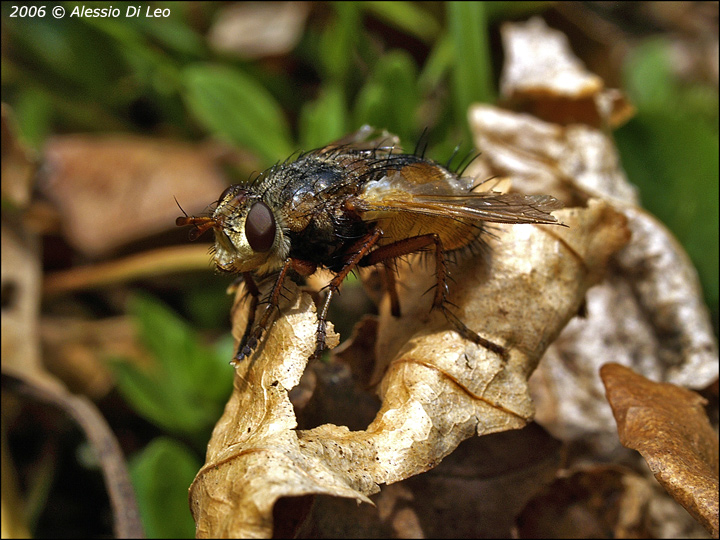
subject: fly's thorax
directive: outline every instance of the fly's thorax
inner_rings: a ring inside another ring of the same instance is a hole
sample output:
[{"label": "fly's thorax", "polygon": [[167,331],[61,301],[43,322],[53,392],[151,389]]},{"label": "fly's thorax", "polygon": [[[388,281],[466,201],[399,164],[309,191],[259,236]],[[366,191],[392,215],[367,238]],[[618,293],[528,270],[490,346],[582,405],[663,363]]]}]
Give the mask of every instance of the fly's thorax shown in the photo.
[{"label": "fly's thorax", "polygon": [[276,212],[292,238],[311,235],[313,243],[322,239],[331,243],[335,237],[333,229],[346,220],[345,202],[347,198],[356,194],[363,182],[359,175],[361,171],[357,156],[348,156],[344,154],[323,155],[315,153],[310,153],[293,162],[278,165],[268,172],[257,189],[263,193],[263,198]]},{"label": "fly's thorax", "polygon": [[213,215],[216,224],[214,228],[215,236],[214,261],[220,271],[235,273],[246,272],[255,270],[270,271],[280,267],[288,255],[289,247],[284,231],[282,216],[258,194],[236,185],[229,188],[221,195],[218,205]]}]

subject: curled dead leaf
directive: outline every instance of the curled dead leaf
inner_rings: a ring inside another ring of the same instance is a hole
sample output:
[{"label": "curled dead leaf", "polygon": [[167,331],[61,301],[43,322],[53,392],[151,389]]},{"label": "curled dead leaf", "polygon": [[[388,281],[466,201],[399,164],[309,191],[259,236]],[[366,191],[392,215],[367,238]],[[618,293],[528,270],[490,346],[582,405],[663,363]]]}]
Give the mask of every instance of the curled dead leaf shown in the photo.
[{"label": "curled dead leaf", "polygon": [[464,441],[434,469],[400,482],[385,486],[372,499],[376,506],[358,505],[348,499],[317,497],[307,521],[312,524],[312,537],[320,538],[511,538],[516,516],[533,496],[554,479],[561,462],[561,444],[536,424],[532,423],[520,430],[513,430],[482,437],[472,437]]},{"label": "curled dead leaf", "polygon": [[567,36],[550,28],[541,17],[535,17],[524,23],[506,23],[501,30],[506,58],[506,65],[501,78],[501,92],[507,105],[516,110],[529,112],[535,116],[562,125],[574,123],[597,127],[618,127],[634,115],[634,109],[625,98],[622,92],[615,89],[607,89],[601,77],[587,71],[581,61],[573,54]]},{"label": "curled dead leaf", "polygon": [[[624,217],[604,202],[591,201],[588,208],[558,211],[558,217],[569,227],[498,226],[489,241],[491,253],[460,261],[452,273],[457,283],[450,298],[462,320],[487,338],[505,345],[510,352],[506,363],[494,353],[461,338],[441,313],[429,313],[429,299],[421,294],[434,279],[430,271],[409,268],[400,270],[402,317],[396,320],[389,312],[388,299],[382,304],[376,355],[382,408],[366,430],[350,431],[347,427],[325,424],[312,429],[295,431],[297,423],[287,392],[297,383],[315,346],[316,319],[314,306],[307,294],[295,295],[292,307],[284,307],[259,352],[237,368],[234,392],[209,444],[206,463],[191,487],[190,498],[198,536],[270,536],[273,531],[272,509],[278,498],[311,494],[326,494],[366,501],[382,484],[396,482],[434,467],[463,440],[471,436],[523,427],[533,415],[526,381],[544,350],[578,309],[587,289],[600,278],[609,257],[629,239]],[[244,331],[245,314],[240,306],[234,324],[236,338]]]},{"label": "curled dead leaf", "polygon": [[475,138],[475,145],[483,151],[472,172],[482,179],[497,176],[512,178],[513,189],[527,193],[551,193],[569,205],[581,204],[592,196],[623,204],[637,204],[638,198],[635,187],[629,183],[621,167],[619,156],[611,135],[599,129],[581,124],[564,126],[544,121],[535,117],[483,104],[476,104],[469,110],[469,119]]},{"label": "curled dead leaf", "polygon": [[613,363],[602,366],[600,372],[615,419],[622,444],[641,453],[657,479],[674,498],[714,536],[718,537],[718,437],[711,425],[704,410],[705,400],[696,393],[672,384],[653,382],[621,365]]},{"label": "curled dead leaf", "polygon": [[[535,419],[562,440],[579,440],[601,453],[612,453],[618,442],[611,436],[616,426],[606,402],[597,370],[610,358],[653,378],[700,389],[718,378],[717,347],[708,311],[704,305],[696,270],[671,233],[658,220],[640,208],[637,193],[623,171],[608,126],[615,126],[612,113],[598,106],[607,91],[601,81],[585,69],[571,54],[566,38],[537,19],[526,23],[503,25],[504,42],[511,52],[503,69],[503,94],[507,102],[524,111],[533,111],[542,118],[485,105],[472,106],[469,116],[477,147],[483,151],[473,173],[480,177],[510,177],[516,190],[529,193],[551,193],[569,205],[584,204],[590,197],[606,200],[627,217],[633,239],[616,256],[605,281],[588,291],[584,316],[572,319],[550,348],[531,382],[538,413]],[[568,102],[577,114],[570,123],[552,114],[565,115]],[[551,66],[549,50],[563,57],[559,68]],[[602,123],[593,123],[591,117],[602,118]]]}]

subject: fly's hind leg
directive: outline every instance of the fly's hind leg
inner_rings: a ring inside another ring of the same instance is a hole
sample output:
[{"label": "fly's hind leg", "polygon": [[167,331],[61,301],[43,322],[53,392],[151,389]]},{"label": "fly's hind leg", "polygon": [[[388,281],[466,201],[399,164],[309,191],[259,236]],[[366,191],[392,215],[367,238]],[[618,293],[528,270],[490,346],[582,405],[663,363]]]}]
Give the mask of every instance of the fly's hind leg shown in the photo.
[{"label": "fly's hind leg", "polygon": [[[435,250],[436,276],[435,292],[431,309],[439,309],[463,337],[480,345],[485,348],[494,352],[506,359],[507,352],[504,347],[486,339],[470,329],[446,306],[451,303],[447,300],[448,292],[447,280],[448,272],[442,242],[437,234],[431,233],[401,240],[378,248],[370,253],[359,262],[359,266],[371,266],[382,262],[388,272],[388,262],[393,259],[419,251],[434,245]],[[390,291],[393,313],[394,315],[396,308],[399,314],[399,305],[396,292]],[[394,278],[391,283],[394,287]]]},{"label": "fly's hind leg", "polygon": [[393,261],[386,260],[381,264],[383,264],[385,284],[385,287],[390,297],[391,309],[392,316],[400,317],[401,313],[395,278],[396,269],[393,265]]}]

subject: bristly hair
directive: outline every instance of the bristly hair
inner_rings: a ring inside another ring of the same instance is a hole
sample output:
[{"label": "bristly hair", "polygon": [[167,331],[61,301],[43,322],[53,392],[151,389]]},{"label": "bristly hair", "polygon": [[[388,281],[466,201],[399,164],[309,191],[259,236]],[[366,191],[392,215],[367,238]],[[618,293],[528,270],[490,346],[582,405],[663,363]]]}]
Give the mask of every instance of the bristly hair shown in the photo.
[{"label": "bristly hair", "polygon": [[451,167],[452,161],[454,160],[458,153],[460,149],[460,144],[456,145],[451,155],[447,161],[445,165],[445,169],[446,169],[457,174],[455,170],[454,172]]},{"label": "bristly hair", "polygon": [[428,127],[425,127],[422,132],[416,144],[413,154],[418,157],[425,158],[425,153],[426,153],[429,140],[429,134]]},{"label": "bristly hair", "polygon": [[460,177],[462,177],[467,169],[481,154],[481,152],[476,152],[472,148],[460,162],[457,167],[453,172]]}]

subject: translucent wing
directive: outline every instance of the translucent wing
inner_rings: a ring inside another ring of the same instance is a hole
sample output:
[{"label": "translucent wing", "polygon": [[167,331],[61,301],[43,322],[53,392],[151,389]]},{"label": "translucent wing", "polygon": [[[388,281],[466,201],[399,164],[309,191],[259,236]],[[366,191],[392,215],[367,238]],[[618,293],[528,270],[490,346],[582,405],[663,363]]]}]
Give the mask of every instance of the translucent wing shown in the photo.
[{"label": "translucent wing", "polygon": [[435,163],[424,161],[391,172],[382,180],[369,183],[362,192],[359,208],[369,220],[399,212],[450,219],[511,223],[557,224],[558,220],[550,212],[562,208],[563,204],[554,197],[547,195],[528,195],[515,193],[481,192],[471,192],[469,186],[455,175]]},{"label": "translucent wing", "polygon": [[427,215],[444,216],[452,215],[453,217],[503,223],[557,223],[557,219],[549,212],[562,208],[562,203],[553,197],[546,195],[528,195],[512,193],[483,192],[485,193],[470,193],[466,195],[417,195],[410,201],[388,201],[394,208]]}]

